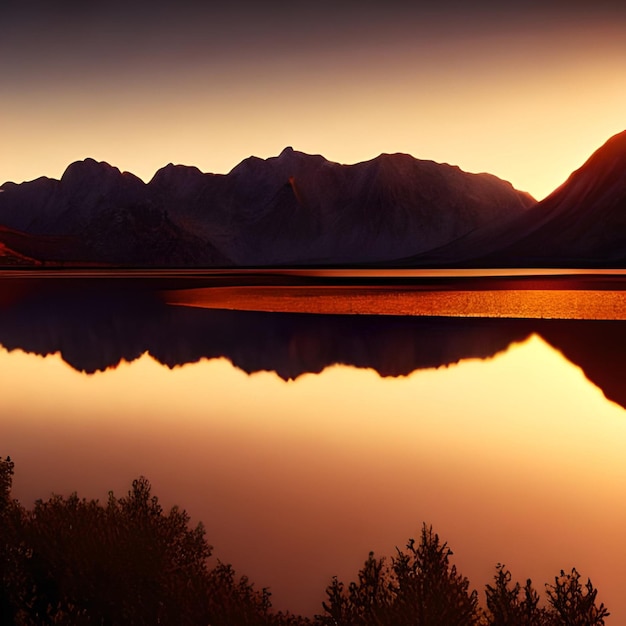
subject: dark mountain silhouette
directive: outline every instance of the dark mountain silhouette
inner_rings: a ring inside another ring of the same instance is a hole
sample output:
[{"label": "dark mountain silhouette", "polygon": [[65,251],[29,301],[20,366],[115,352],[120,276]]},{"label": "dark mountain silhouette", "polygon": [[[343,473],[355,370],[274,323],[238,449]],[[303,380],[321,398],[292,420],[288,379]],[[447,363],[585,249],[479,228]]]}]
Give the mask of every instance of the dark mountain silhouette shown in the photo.
[{"label": "dark mountain silhouette", "polygon": [[[370,161],[347,166],[333,163],[318,155],[309,155],[286,148],[279,156],[264,160],[254,157],[246,159],[226,175],[204,174],[194,167],[169,165],[159,170],[148,184],[107,164],[88,159],[70,165],[59,181],[43,178],[22,184],[6,183],[0,188],[0,224],[22,234],[21,247],[11,249],[28,257],[26,250],[41,249],[36,261],[111,263],[120,265],[203,266],[378,263],[433,249],[476,229],[525,212],[535,201],[527,194],[517,191],[508,183],[488,174],[468,174],[453,166],[420,160],[404,154],[384,154]],[[48,237],[65,237],[64,245],[43,249]]]},{"label": "dark mountain silhouette", "polygon": [[60,181],[42,178],[19,185],[8,183],[2,186],[0,197],[0,220],[9,225],[0,229],[0,243],[13,252],[31,258],[36,265],[41,263],[160,266],[226,265],[230,261],[208,242],[174,224],[163,209],[146,194],[146,185],[137,177],[106,164],[88,159],[68,166]]},{"label": "dark mountain silhouette", "polygon": [[515,221],[515,241],[494,252],[494,259],[504,258],[509,262],[522,258],[534,266],[542,265],[549,261],[564,265],[586,265],[605,264],[619,266],[626,264],[626,130],[610,139],[587,160],[584,165],[572,174],[564,184],[522,217]]},{"label": "dark mountain silhouette", "polygon": [[160,298],[158,289],[147,280],[68,279],[45,279],[38,283],[33,279],[12,280],[9,288],[0,290],[4,297],[0,302],[0,344],[9,350],[18,349],[43,355],[59,352],[64,360],[77,370],[90,373],[117,366],[121,360],[132,361],[147,352],[162,364],[172,367],[205,359],[225,357],[245,372],[274,371],[283,379],[294,379],[305,373],[317,373],[337,363],[376,370],[381,376],[403,376],[419,369],[446,366],[465,358],[488,358],[536,332],[581,368],[592,382],[603,390],[608,398],[626,407],[626,389],[623,384],[623,362],[626,357],[626,323],[615,321],[484,319],[476,318],[440,318],[324,315],[215,310],[165,305]]},{"label": "dark mountain silhouette", "polygon": [[343,165],[287,148],[278,156],[267,159],[249,157],[225,175],[205,174],[196,168],[171,164],[158,171],[149,183],[109,165],[89,159],[70,165],[59,181],[43,178],[22,184],[4,183],[0,196],[0,257],[6,265],[43,262],[188,267],[307,265],[314,266],[355,265],[410,267],[431,266],[583,266],[626,266],[626,130],[610,139],[556,191],[539,203],[506,182],[487,174],[468,174],[453,166],[415,159],[406,154],[386,154],[356,165]]},{"label": "dark mountain silhouette", "polygon": [[104,208],[131,205],[139,202],[142,198],[144,183],[132,174],[122,173],[117,169],[105,163],[99,163],[91,158],[70,164],[59,181],[43,177],[23,184],[5,183],[2,187],[3,192],[0,196],[0,205],[6,217],[1,222],[15,229],[35,235],[63,235],[76,233]]},{"label": "dark mountain silhouette", "polygon": [[265,160],[249,158],[235,168],[226,179],[231,189],[226,195],[235,211],[239,248],[228,248],[229,255],[242,265],[300,263],[374,263],[400,257],[410,251],[426,250],[510,213],[520,213],[534,202],[530,197],[514,190],[510,184],[488,175],[468,174],[455,167],[418,160],[403,154],[384,154],[370,161],[347,166],[330,162],[320,156],[306,155],[288,148],[277,157]]},{"label": "dark mountain silhouette", "polygon": [[434,250],[404,260],[400,265],[413,266],[425,265],[491,267],[517,266],[526,267],[592,267],[603,266],[626,267],[626,130],[610,139],[600,148],[554,192],[521,215],[511,215],[510,219],[488,225]]}]

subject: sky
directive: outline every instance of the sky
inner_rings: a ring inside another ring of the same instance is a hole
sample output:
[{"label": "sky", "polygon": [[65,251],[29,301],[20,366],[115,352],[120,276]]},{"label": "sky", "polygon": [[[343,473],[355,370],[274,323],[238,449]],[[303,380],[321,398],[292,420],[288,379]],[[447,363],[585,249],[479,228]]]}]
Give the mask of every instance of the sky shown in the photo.
[{"label": "sky", "polygon": [[149,180],[157,169],[171,162],[197,166],[205,172],[226,173],[250,154],[265,158],[278,155],[285,146],[347,164],[371,159],[382,153],[405,152],[419,158],[454,164],[469,172],[491,172],[540,199],[556,188],[606,140],[626,127],[626,5],[622,2],[561,2],[463,3],[450,0],[427,2],[295,0],[257,3],[235,0],[226,4],[157,0],[152,2],[4,0],[0,9],[0,182],[32,180],[42,175],[59,178],[69,163],[92,156]]}]

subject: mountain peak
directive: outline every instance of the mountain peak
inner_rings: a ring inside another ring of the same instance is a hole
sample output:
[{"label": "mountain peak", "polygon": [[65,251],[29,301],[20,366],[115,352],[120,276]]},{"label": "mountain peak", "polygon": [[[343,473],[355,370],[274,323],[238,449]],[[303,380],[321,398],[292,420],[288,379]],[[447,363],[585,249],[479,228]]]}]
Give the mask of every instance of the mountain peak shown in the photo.
[{"label": "mountain peak", "polygon": [[199,179],[209,175],[202,173],[199,167],[176,164],[170,163],[156,171],[156,172],[148,184],[151,185],[158,185],[162,184],[167,185],[175,184],[178,181],[194,179]]},{"label": "mountain peak", "polygon": [[[316,162],[327,161],[324,157],[318,154],[311,154],[296,150],[295,150],[290,146],[286,146],[275,159],[280,162],[292,163],[293,162]],[[275,160],[273,159],[267,159],[270,160]]]},{"label": "mountain peak", "polygon": [[61,181],[68,182],[78,177],[82,178],[86,176],[95,176],[107,173],[114,172],[121,174],[120,170],[103,161],[99,162],[92,158],[89,157],[83,160],[73,162],[68,166],[61,177]]},{"label": "mountain peak", "polygon": [[[584,164],[570,175],[566,182],[559,187],[548,196],[543,204],[562,199],[566,195],[576,195],[579,202],[588,200],[591,195],[604,194],[608,187],[619,188],[619,193],[623,196],[626,192],[626,130],[613,136],[608,140],[590,156]],[[617,192],[614,188],[613,195]]]},{"label": "mountain peak", "polygon": [[412,162],[416,160],[412,155],[405,153],[398,152],[394,153],[382,153],[377,157],[373,160],[394,161],[410,161]]},{"label": "mountain peak", "polygon": [[81,161],[74,162],[67,167],[60,180],[62,188],[68,190],[68,193],[75,193],[79,188],[92,193],[101,192],[105,189],[111,189],[117,187],[139,189],[146,185],[140,178],[129,172],[122,172],[117,168],[103,161],[97,161],[92,158],[87,158]]},{"label": "mountain peak", "polygon": [[626,162],[626,129],[608,139],[606,142],[593,153],[582,167],[592,164],[604,166],[611,166],[615,161]]},{"label": "mountain peak", "polygon": [[375,164],[382,168],[401,171],[410,168],[414,167],[418,164],[423,163],[411,155],[404,153],[382,153],[370,161],[370,163]]},{"label": "mountain peak", "polygon": [[587,163],[595,163],[609,167],[614,167],[618,166],[623,169],[626,165],[626,130],[613,136],[590,157]]}]

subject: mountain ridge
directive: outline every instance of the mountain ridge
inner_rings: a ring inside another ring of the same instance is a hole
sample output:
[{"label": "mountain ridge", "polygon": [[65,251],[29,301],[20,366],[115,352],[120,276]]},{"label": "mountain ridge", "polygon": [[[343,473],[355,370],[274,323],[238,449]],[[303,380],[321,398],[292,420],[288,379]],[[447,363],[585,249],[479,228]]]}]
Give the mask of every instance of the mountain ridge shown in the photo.
[{"label": "mountain ridge", "polygon": [[[88,261],[134,265],[197,266],[240,266],[306,264],[378,263],[433,247],[488,221],[501,218],[506,211],[522,212],[534,202],[526,193],[516,191],[511,184],[488,174],[469,174],[454,166],[421,160],[405,154],[386,154],[352,165],[343,165],[287,147],[277,156],[266,159],[248,157],[226,174],[203,173],[196,167],[169,164],[159,169],[148,183],[113,166],[90,158],[70,164],[59,180],[41,178],[21,184],[5,183],[0,194],[0,224],[33,237],[70,236],[89,243]],[[86,253],[82,250],[59,250],[56,258],[45,261],[74,262]],[[159,214],[162,226],[151,232],[151,239],[145,239],[146,223],[156,221]],[[185,255],[180,247],[174,254],[175,241],[186,242],[194,252]]]},{"label": "mountain ridge", "polygon": [[509,219],[466,234],[459,238],[425,253],[397,261],[396,265],[402,267],[438,266],[509,267],[513,266],[532,267],[550,266],[557,267],[626,267],[626,130],[613,136],[599,148],[556,189],[521,215],[514,215]]},{"label": "mountain ridge", "polygon": [[[147,184],[133,174],[90,158],[70,164],[59,180],[42,177],[20,184],[6,182],[0,188],[0,245],[29,259],[33,249],[47,249],[46,258],[33,257],[40,263],[99,263],[128,266],[222,267],[312,265],[317,266],[349,265],[415,267],[449,266],[626,265],[626,130],[609,139],[555,191],[540,202],[490,173],[470,174],[453,165],[418,159],[403,153],[383,153],[370,160],[344,165],[286,147],[277,156],[267,158],[247,157],[227,174],[204,173],[194,166],[168,164],[157,171]],[[54,237],[63,243],[56,251],[47,244]],[[2,232],[22,233],[6,242]]]}]

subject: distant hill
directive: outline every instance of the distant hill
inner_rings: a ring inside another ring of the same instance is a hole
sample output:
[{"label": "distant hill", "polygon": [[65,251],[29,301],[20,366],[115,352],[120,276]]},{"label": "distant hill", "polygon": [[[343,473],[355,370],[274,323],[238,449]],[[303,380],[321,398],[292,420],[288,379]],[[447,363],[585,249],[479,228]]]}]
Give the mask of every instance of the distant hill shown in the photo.
[{"label": "distant hill", "polygon": [[6,183],[0,187],[0,243],[37,262],[88,263],[139,266],[225,267],[230,266],[372,264],[386,263],[437,248],[479,229],[524,215],[536,202],[528,195],[490,174],[469,174],[453,166],[415,159],[406,154],[388,154],[354,165],[343,165],[287,148],[279,156],[264,160],[254,157],[246,159],[226,175],[206,174],[194,167],[170,164],[158,171],[149,183],[114,167],[88,159],[71,164],[59,180],[43,178],[20,184]]}]

